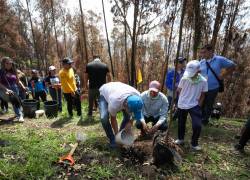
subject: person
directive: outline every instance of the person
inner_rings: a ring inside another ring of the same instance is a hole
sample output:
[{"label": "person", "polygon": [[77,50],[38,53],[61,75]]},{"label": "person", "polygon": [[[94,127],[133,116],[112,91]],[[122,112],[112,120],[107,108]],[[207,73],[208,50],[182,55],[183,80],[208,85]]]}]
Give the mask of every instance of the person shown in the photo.
[{"label": "person", "polygon": [[49,73],[47,77],[45,79],[46,86],[48,87],[50,95],[51,95],[52,99],[53,100],[58,102],[58,109],[61,113],[62,109],[62,97],[61,86],[60,81],[58,76],[56,76],[56,67],[52,65],[53,66],[49,66]]},{"label": "person", "polygon": [[[248,113],[248,118],[246,123],[245,124],[241,129],[240,136],[237,135],[237,139],[239,139],[239,142],[234,146],[236,150],[240,152],[244,152],[244,148],[249,140],[250,138],[250,112],[248,108],[247,115]],[[249,96],[246,103],[247,107],[250,107],[250,96]]]},{"label": "person", "polygon": [[208,90],[208,86],[207,81],[199,72],[200,72],[200,65],[199,61],[195,60],[193,60],[188,63],[182,78],[178,86],[177,92],[179,93],[178,108],[178,138],[175,142],[175,143],[180,145],[184,143],[185,130],[185,126],[187,118],[188,113],[190,114],[192,121],[192,125],[193,133],[191,142],[191,146],[193,150],[201,150],[201,148],[198,144],[198,140],[200,135],[201,130],[201,126],[202,116],[201,106],[203,102],[205,94]]},{"label": "person", "polygon": [[178,86],[180,80],[183,75],[183,74],[185,70],[185,66],[186,58],[180,57],[177,60],[177,68],[176,77],[175,86],[173,83],[174,79],[175,69],[170,69],[172,70],[168,71],[167,76],[166,74],[165,86],[167,89],[168,94],[167,92],[167,96],[169,104],[169,106],[171,105],[173,96],[173,92],[174,88],[176,90]]},{"label": "person", "polygon": [[1,103],[0,104],[1,104],[1,108],[2,112],[1,113],[3,114],[8,113],[8,101],[7,103],[4,99],[0,98]]},{"label": "person", "polygon": [[59,76],[61,83],[62,91],[66,100],[67,104],[67,108],[69,116],[72,117],[73,115],[73,104],[76,106],[77,114],[81,118],[82,113],[81,110],[81,106],[80,95],[77,89],[76,83],[75,76],[72,66],[73,61],[69,58],[65,58],[62,60],[62,64],[63,68],[59,71]]},{"label": "person", "polygon": [[[47,101],[47,89],[45,83],[45,81],[41,78],[39,76],[39,72],[35,69],[34,68],[31,72],[32,76],[29,82],[28,83],[29,90],[32,92],[33,99],[36,99],[38,102],[40,99],[44,102]],[[38,109],[40,109],[40,105],[39,103]]]},{"label": "person", "polygon": [[250,138],[250,117],[249,117],[244,127],[243,128],[238,144],[237,144],[234,146],[237,151],[244,152],[244,148],[249,140]]},{"label": "person", "polygon": [[[27,78],[25,74],[25,72],[24,74],[21,70],[17,69],[17,74],[20,80],[25,87],[29,86],[28,85]],[[19,98],[20,96],[21,100],[28,99],[28,93],[27,93],[22,90],[23,89],[19,87]]]},{"label": "person", "polygon": [[[147,134],[154,134],[157,130],[161,130],[163,131],[167,130],[167,118],[168,106],[168,102],[167,98],[163,93],[159,92],[159,90],[161,86],[159,82],[155,80],[151,81],[149,85],[149,89],[141,94],[141,96],[143,103],[142,115],[143,114],[141,121],[136,121],[136,127],[141,130],[141,135],[142,137],[146,135]],[[150,122],[152,122],[152,128],[149,128],[146,124]]]},{"label": "person", "polygon": [[[100,117],[102,125],[110,142],[110,147],[115,149],[116,145],[115,140],[115,136],[118,132],[118,125],[116,116],[119,111],[122,111],[123,115],[123,119],[119,131],[124,130],[130,130],[133,123],[131,119],[140,120],[142,117],[142,109],[143,103],[139,92],[134,88],[126,84],[119,82],[110,82],[101,86],[99,90],[100,92],[99,105]],[[109,119],[109,114],[111,117],[111,125]]]},{"label": "person", "polygon": [[99,56],[93,56],[94,60],[91,62],[87,64],[85,74],[86,80],[88,80],[88,116],[91,117],[92,115],[93,110],[93,106],[96,101],[99,97],[99,89],[102,85],[106,83],[106,80],[107,78],[109,83],[111,80],[111,78],[108,66],[105,63],[101,62],[101,60]]},{"label": "person", "polygon": [[[232,61],[222,56],[221,56],[214,54],[212,46],[208,44],[202,47],[199,52],[200,57],[202,58],[200,62],[201,70],[201,74],[207,79],[208,85],[208,92],[205,93],[205,97],[204,102],[202,108],[203,119],[202,122],[204,125],[207,125],[209,121],[210,116],[212,112],[214,103],[218,93],[219,92],[220,84],[216,77],[217,76],[219,80],[223,80],[226,76],[232,74],[236,66],[236,64]],[[224,73],[223,74],[221,73],[222,69],[224,69]]]},{"label": "person", "polygon": [[20,86],[24,92],[26,89],[25,87],[19,79],[17,73],[15,66],[11,58],[7,57],[3,57],[1,60],[0,80],[0,87],[2,96],[1,98],[5,100],[6,99],[10,99],[11,102],[13,106],[14,111],[16,116],[16,120],[20,122],[24,122],[22,110],[21,112],[21,104],[18,97],[19,92],[18,90],[18,86]]}]

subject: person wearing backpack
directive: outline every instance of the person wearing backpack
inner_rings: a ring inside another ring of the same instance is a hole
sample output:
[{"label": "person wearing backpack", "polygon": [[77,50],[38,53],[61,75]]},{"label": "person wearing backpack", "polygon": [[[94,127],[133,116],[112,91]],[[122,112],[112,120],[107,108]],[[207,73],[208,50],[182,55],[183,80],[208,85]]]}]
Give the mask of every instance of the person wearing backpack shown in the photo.
[{"label": "person wearing backpack", "polygon": [[[202,113],[203,119],[202,121],[203,125],[207,125],[209,121],[210,116],[212,112],[214,103],[218,93],[224,91],[224,87],[223,80],[228,75],[232,74],[236,66],[236,64],[232,61],[222,56],[221,56],[214,54],[213,48],[209,43],[201,48],[199,52],[201,59],[200,64],[201,74],[207,79],[208,83],[208,92],[205,93],[205,97],[204,102],[202,108]],[[225,72],[221,73],[222,69]]]}]

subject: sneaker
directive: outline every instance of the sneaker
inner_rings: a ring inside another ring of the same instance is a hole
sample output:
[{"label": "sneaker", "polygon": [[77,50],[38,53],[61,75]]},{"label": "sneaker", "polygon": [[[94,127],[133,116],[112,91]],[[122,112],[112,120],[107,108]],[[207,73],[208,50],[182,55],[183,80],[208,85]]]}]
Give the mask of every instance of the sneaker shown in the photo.
[{"label": "sneaker", "polygon": [[175,144],[179,145],[183,145],[184,144],[184,140],[178,139],[176,141],[175,139]]},{"label": "sneaker", "polygon": [[201,151],[202,148],[201,147],[197,145],[198,146],[191,146],[192,150],[197,151]]},{"label": "sneaker", "polygon": [[17,118],[17,121],[23,123],[24,121],[24,120],[23,116],[21,116]]}]

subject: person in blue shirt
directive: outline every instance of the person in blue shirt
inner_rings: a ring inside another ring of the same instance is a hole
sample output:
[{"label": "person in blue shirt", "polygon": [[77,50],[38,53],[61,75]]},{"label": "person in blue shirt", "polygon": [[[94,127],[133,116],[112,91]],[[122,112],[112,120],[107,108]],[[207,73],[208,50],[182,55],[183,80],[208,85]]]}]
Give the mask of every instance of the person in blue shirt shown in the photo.
[{"label": "person in blue shirt", "polygon": [[166,89],[167,87],[168,96],[167,96],[169,104],[169,106],[171,105],[173,96],[173,91],[175,87],[175,91],[177,89],[178,85],[183,74],[185,70],[185,66],[186,58],[180,57],[177,60],[178,64],[177,65],[177,69],[175,85],[173,85],[175,69],[170,69],[167,74],[166,76],[165,85]]},{"label": "person in blue shirt", "polygon": [[39,101],[40,97],[43,102],[47,101],[46,100],[47,90],[45,83],[45,81],[39,77],[38,72],[37,70],[33,69],[32,72],[32,77],[28,83],[29,90],[32,92],[33,99],[35,99]]},{"label": "person in blue shirt", "polygon": [[[210,116],[212,112],[214,103],[216,98],[219,91],[219,83],[217,79],[210,68],[208,67],[210,66],[216,74],[220,80],[222,80],[228,75],[232,74],[236,66],[236,64],[232,61],[222,56],[221,56],[214,54],[213,48],[211,45],[207,44],[200,49],[199,54],[201,58],[200,64],[201,74],[207,79],[208,83],[208,91],[205,95],[204,104],[203,102],[202,110],[203,118],[202,122],[204,125],[208,124]],[[223,68],[223,73],[221,73],[221,72]]]},{"label": "person in blue shirt", "polygon": [[[140,121],[136,121],[136,127],[141,130],[141,137],[142,137],[148,134],[153,134],[158,130],[166,131],[167,129],[167,118],[168,106],[168,102],[167,98],[163,93],[159,92],[161,86],[159,82],[155,80],[156,81],[151,81],[149,85],[149,89],[141,94],[141,96],[143,103],[142,113],[143,115]],[[147,124],[152,121],[152,127],[149,127]]]}]

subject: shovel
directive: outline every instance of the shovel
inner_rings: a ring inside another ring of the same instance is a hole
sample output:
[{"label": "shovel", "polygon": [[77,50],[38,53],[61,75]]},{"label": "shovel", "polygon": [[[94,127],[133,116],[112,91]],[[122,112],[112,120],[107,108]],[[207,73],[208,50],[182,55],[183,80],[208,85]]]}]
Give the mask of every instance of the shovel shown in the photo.
[{"label": "shovel", "polygon": [[77,147],[80,142],[84,142],[86,139],[86,135],[79,132],[77,132],[76,135],[77,142],[74,144],[70,152],[66,155],[59,158],[59,163],[72,166],[75,164],[75,159],[74,161],[73,155]]}]

